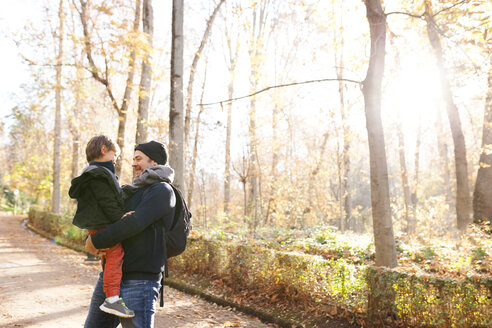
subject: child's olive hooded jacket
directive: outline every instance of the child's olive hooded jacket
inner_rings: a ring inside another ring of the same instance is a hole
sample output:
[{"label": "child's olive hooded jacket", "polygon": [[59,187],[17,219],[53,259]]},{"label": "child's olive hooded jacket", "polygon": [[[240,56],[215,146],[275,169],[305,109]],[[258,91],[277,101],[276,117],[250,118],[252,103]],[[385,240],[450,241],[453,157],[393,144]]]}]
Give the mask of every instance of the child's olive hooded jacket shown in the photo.
[{"label": "child's olive hooded jacket", "polygon": [[91,164],[84,169],[80,176],[73,179],[69,191],[69,196],[73,199],[77,199],[77,209],[73,220],[73,224],[78,227],[84,229],[94,229],[103,228],[120,219],[124,213],[123,210],[124,207],[119,186],[115,176],[110,170],[102,166]]}]

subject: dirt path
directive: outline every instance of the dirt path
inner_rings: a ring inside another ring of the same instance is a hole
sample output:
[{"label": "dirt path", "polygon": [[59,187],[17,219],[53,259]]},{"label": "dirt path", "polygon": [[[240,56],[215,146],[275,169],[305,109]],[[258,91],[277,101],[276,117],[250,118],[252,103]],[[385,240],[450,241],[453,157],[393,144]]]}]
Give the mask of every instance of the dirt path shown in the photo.
[{"label": "dirt path", "polygon": [[[31,232],[22,226],[20,217],[0,215],[0,327],[30,327],[59,328],[82,327],[87,313],[92,290],[98,276],[99,266],[92,264],[84,264],[85,255],[59,246],[52,242]],[[185,294],[165,286],[165,306],[157,310],[155,328],[181,327],[273,327],[233,310],[221,307],[198,298]]]}]

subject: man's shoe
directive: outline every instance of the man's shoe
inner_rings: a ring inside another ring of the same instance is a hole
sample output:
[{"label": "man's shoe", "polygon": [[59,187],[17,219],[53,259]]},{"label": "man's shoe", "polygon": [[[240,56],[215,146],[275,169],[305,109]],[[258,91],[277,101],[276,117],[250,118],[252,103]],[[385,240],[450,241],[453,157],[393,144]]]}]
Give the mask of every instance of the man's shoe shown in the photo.
[{"label": "man's shoe", "polygon": [[128,309],[122,299],[123,298],[119,298],[116,302],[112,303],[111,303],[106,300],[104,302],[100,307],[101,310],[107,313],[115,315],[120,317],[127,318],[131,318],[135,316],[134,311]]}]

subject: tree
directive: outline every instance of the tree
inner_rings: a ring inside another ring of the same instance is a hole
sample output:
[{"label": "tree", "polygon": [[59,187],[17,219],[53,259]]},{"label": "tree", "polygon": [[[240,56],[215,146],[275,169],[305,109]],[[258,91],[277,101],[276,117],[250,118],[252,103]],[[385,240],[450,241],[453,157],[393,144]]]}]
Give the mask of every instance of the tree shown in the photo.
[{"label": "tree", "polygon": [[340,105],[340,112],[343,137],[343,160],[340,164],[340,168],[339,181],[340,196],[339,200],[341,209],[340,214],[340,223],[341,231],[344,231],[346,226],[352,224],[352,204],[349,179],[350,173],[350,155],[349,157],[351,135],[350,134],[350,128],[347,122],[347,118],[348,106],[346,106],[345,93],[345,84],[343,80],[344,74],[344,53],[343,2],[340,2],[340,29],[334,29],[334,43],[335,45],[334,58],[336,70],[336,74],[338,81],[338,85]]},{"label": "tree", "polygon": [[[209,37],[214,20],[218,13],[221,6],[226,0],[221,0],[215,8],[207,21],[206,28],[199,46],[194,55],[192,65],[190,69],[190,73],[187,90],[186,111],[185,115],[184,128],[185,153],[186,153],[188,144],[192,106],[193,96],[193,84],[196,70],[199,59],[203,56],[203,51]],[[190,186],[190,190],[188,193],[188,202],[191,202],[195,173],[195,169],[193,166],[189,176],[188,186]],[[192,161],[196,166],[196,153],[194,148]],[[197,125],[195,138],[198,138],[199,122],[197,122]],[[201,106],[198,116],[200,116],[203,111],[203,106]],[[202,88],[202,98],[203,96],[204,85]],[[195,147],[198,140],[195,140]]]},{"label": "tree", "polygon": [[195,73],[198,63],[199,59],[202,57],[202,53],[207,42],[215,19],[221,7],[225,0],[220,0],[214,9],[207,21],[205,30],[198,48],[194,55],[192,63],[190,70],[190,74],[188,82],[187,93],[186,110],[184,130],[185,142],[188,142],[190,126],[191,113],[193,97],[193,85]]},{"label": "tree", "polygon": [[68,119],[69,129],[71,133],[72,137],[72,156],[71,175],[71,179],[75,178],[78,174],[79,169],[79,165],[80,139],[80,114],[82,106],[82,81],[83,77],[82,64],[81,65],[82,60],[76,55],[75,57],[76,73],[76,79],[73,85],[73,90],[74,94],[75,102],[73,106],[72,115]]},{"label": "tree", "polygon": [[482,139],[482,147],[479,162],[479,167],[477,175],[473,197],[473,214],[474,222],[479,223],[483,220],[492,224],[492,189],[490,188],[492,179],[492,56],[489,55],[488,86],[487,94],[485,102],[483,126]]},{"label": "tree", "polygon": [[[84,41],[84,48],[89,65],[89,69],[94,79],[102,84],[105,88],[112,105],[118,116],[118,123],[117,142],[122,152],[118,159],[116,167],[116,174],[120,175],[124,148],[125,144],[125,138],[126,120],[133,86],[133,82],[135,67],[136,54],[134,45],[131,46],[128,64],[126,84],[120,106],[116,99],[111,80],[111,76],[114,69],[110,63],[115,63],[104,47],[101,51],[105,65],[103,70],[98,67],[94,58],[89,23],[90,19],[89,14],[89,6],[88,1],[80,0],[80,8],[79,13],[83,29]],[[140,14],[141,0],[136,0],[135,14],[132,30],[133,34],[137,34],[140,20]],[[101,5],[98,9],[104,12],[111,12],[111,10]]]},{"label": "tree", "polygon": [[135,141],[138,144],[148,141],[147,137],[148,115],[152,76],[152,61],[153,39],[153,32],[154,28],[153,21],[153,13],[152,0],[143,0],[143,13],[142,17],[143,25],[143,31],[146,36],[147,44],[145,50],[145,57],[142,64],[140,85],[139,87],[138,114]]},{"label": "tree", "polygon": [[193,148],[191,169],[190,172],[190,179],[189,177],[187,192],[188,192],[187,199],[188,206],[191,208],[192,204],[192,198],[194,187],[196,166],[198,154],[198,143],[200,135],[201,116],[204,110],[203,99],[205,91],[207,72],[208,61],[206,59],[204,76],[203,80],[200,101],[200,109],[197,116],[195,124],[195,135]]},{"label": "tree", "polygon": [[64,34],[63,25],[64,20],[63,5],[63,0],[60,0],[58,14],[59,21],[58,40],[58,51],[56,65],[55,108],[54,146],[53,157],[53,183],[52,204],[51,211],[55,213],[60,213],[60,183],[61,157],[60,153],[61,137],[61,112],[62,74],[63,46],[63,32]]},{"label": "tree", "polygon": [[[226,129],[225,152],[224,181],[224,213],[229,213],[231,182],[231,174],[230,170],[231,166],[231,139],[232,117],[232,102],[227,102],[227,118]],[[225,29],[224,29],[227,47],[226,56],[226,63],[229,73],[228,95],[228,99],[232,99],[234,91],[234,82],[236,74],[235,71],[238,59],[239,41],[239,35],[236,36],[234,44],[228,27],[227,17],[228,13],[225,16]],[[232,10],[228,11],[234,14]]]},{"label": "tree", "polygon": [[371,45],[369,65],[366,77],[363,83],[363,92],[365,104],[366,127],[368,132],[370,163],[371,196],[373,225],[377,266],[396,267],[397,260],[390,205],[388,175],[384,136],[381,118],[382,81],[384,72],[386,29],[386,17],[381,6],[380,0],[366,0],[365,3],[370,30]]},{"label": "tree", "polygon": [[[249,30],[248,49],[250,68],[250,87],[251,93],[257,90],[261,75],[261,68],[264,61],[264,53],[269,35],[266,30],[268,26],[267,24],[271,7],[271,0],[264,0],[259,2],[255,2],[252,7],[251,25],[247,25]],[[252,217],[254,222],[254,228],[257,225],[259,213],[259,184],[258,143],[256,113],[256,97],[250,97],[248,135],[249,133],[249,154],[251,157],[249,161],[250,167],[249,181],[248,216]]]},{"label": "tree", "polygon": [[172,34],[171,57],[170,103],[169,122],[169,161],[170,165],[175,171],[175,186],[185,193],[184,174],[184,119],[183,96],[183,50],[184,45],[183,24],[183,9],[184,4],[183,0],[173,0],[172,19]]},{"label": "tree", "polygon": [[471,202],[468,181],[468,173],[465,141],[461,125],[461,122],[457,106],[454,102],[450,84],[448,78],[448,73],[444,64],[443,51],[439,34],[439,30],[435,20],[430,1],[425,1],[425,18],[427,25],[427,31],[429,40],[434,52],[435,58],[440,74],[441,87],[445,104],[454,144],[455,166],[457,187],[456,194],[457,227],[461,230],[465,230],[467,225],[470,221]]}]

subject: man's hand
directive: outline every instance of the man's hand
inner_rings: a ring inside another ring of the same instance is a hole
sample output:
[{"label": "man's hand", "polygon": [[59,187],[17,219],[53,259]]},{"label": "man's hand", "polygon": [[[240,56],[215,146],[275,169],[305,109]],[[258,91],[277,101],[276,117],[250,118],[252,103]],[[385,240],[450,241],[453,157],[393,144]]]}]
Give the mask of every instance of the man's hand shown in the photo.
[{"label": "man's hand", "polygon": [[85,246],[85,250],[89,253],[95,255],[106,255],[106,250],[108,249],[98,249],[93,245],[90,234],[86,240]]},{"label": "man's hand", "polygon": [[134,213],[136,212],[134,211],[130,211],[126,213],[121,217],[124,218],[125,218],[125,217]]}]

